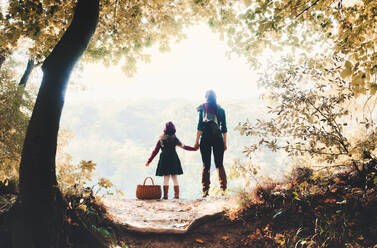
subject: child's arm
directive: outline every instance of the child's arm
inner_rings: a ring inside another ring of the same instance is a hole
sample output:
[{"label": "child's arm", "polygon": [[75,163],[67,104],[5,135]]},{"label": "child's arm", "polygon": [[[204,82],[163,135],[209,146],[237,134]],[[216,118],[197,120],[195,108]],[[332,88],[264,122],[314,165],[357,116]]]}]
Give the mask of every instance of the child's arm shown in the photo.
[{"label": "child's arm", "polygon": [[197,149],[193,147],[184,145],[178,145],[179,147],[185,150],[192,151],[196,151]]},{"label": "child's arm", "polygon": [[157,154],[158,154],[159,151],[161,146],[160,145],[160,141],[158,141],[153,151],[146,164],[146,166],[150,166],[149,165]]},{"label": "child's arm", "polygon": [[196,151],[197,149],[193,147],[184,145],[182,143],[177,137],[176,140],[176,146],[177,146],[185,150],[192,151]]}]

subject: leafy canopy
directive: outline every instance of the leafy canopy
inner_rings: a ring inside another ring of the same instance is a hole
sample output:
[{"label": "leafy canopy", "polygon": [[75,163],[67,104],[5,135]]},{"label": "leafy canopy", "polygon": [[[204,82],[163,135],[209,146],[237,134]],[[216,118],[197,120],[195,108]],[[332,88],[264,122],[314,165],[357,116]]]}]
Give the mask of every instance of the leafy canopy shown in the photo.
[{"label": "leafy canopy", "polygon": [[259,119],[254,123],[247,122],[239,124],[237,128],[242,135],[258,136],[259,141],[245,149],[245,153],[250,156],[260,148],[265,147],[273,151],[282,150],[288,153],[290,157],[301,158],[310,157],[315,159],[315,165],[342,167],[351,167],[360,172],[371,160],[376,159],[376,149],[377,131],[376,124],[373,119],[373,115],[376,98],[372,96],[355,98],[352,84],[342,79],[342,68],[347,61],[339,57],[332,57],[329,64],[321,64],[325,69],[321,71],[308,64],[301,66],[294,66],[286,60],[274,66],[287,67],[288,73],[275,75],[267,71],[262,76],[261,84],[268,89],[263,97],[269,102],[268,113],[265,119]]},{"label": "leafy canopy", "polygon": [[368,89],[371,94],[375,94],[377,85],[376,79],[377,65],[377,28],[376,24],[377,16],[377,2],[373,0],[358,0],[352,1],[330,0],[245,0],[234,5],[228,5],[228,9],[222,9],[215,18],[211,18],[209,22],[212,27],[226,37],[233,51],[244,56],[253,63],[257,63],[263,51],[271,49],[271,56],[279,56],[279,52],[285,51],[285,55],[299,61],[301,66],[307,58],[329,58],[333,53],[345,56],[346,62],[342,68],[341,79],[351,82],[355,93],[365,94]]},{"label": "leafy canopy", "polygon": [[[170,40],[178,41],[185,37],[183,31],[185,27],[211,15],[220,7],[226,4],[226,2],[194,1],[181,0],[175,1],[157,0],[153,1],[123,0],[102,0],[100,8],[100,20],[93,38],[84,56],[85,60],[90,62],[101,61],[106,65],[116,64],[122,60],[124,72],[130,76],[136,71],[136,60],[149,61],[149,57],[142,49],[158,43],[160,51],[168,51]],[[63,0],[59,1],[51,0],[40,0],[26,1],[10,0],[8,8],[0,17],[0,36],[5,38],[0,40],[0,47],[4,50],[13,50],[22,44],[24,40],[29,41],[28,48],[31,57],[38,61],[42,61],[51,51],[64,32],[70,22],[76,1]]]},{"label": "leafy canopy", "polygon": [[[376,38],[377,2],[373,0],[356,0],[352,1],[332,0],[255,0],[234,1],[230,0],[178,0],[174,1],[162,0],[145,1],[131,0],[102,0],[98,27],[84,57],[88,62],[101,61],[106,65],[122,62],[125,73],[130,76],[136,71],[136,61],[149,61],[150,57],[143,49],[157,43],[161,51],[167,51],[171,40],[178,41],[185,37],[184,28],[200,21],[206,22],[227,41],[234,52],[244,56],[253,64],[257,64],[264,51],[271,49],[272,54],[279,56],[279,52],[285,51],[285,55],[298,58],[304,55],[300,63],[311,56],[328,56],[334,53],[345,55],[346,62],[342,70],[341,78],[351,82],[355,92],[364,94],[368,89],[372,95],[377,90],[376,77],[377,63]],[[25,43],[23,41],[27,38],[30,56],[38,61],[42,61],[50,52],[69,24],[76,1],[60,0],[39,0],[27,1],[9,0],[9,6],[0,15],[0,46],[3,51],[10,51]]]},{"label": "leafy canopy", "polygon": [[33,107],[34,99],[33,95],[25,91],[23,87],[18,87],[16,83],[11,79],[14,77],[14,73],[10,70],[1,70],[0,73],[0,181],[13,179],[18,177],[18,168],[19,166],[23,143],[31,111]]}]

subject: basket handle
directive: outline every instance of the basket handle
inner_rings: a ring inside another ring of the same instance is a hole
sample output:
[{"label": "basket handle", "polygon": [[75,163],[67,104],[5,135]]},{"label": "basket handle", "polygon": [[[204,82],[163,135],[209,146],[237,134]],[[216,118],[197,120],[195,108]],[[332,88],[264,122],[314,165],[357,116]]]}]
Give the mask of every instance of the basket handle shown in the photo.
[{"label": "basket handle", "polygon": [[154,182],[152,178],[150,177],[146,177],[144,181],[144,184],[142,185],[145,185],[146,181],[148,178],[151,179],[152,183],[153,186],[154,184]]}]

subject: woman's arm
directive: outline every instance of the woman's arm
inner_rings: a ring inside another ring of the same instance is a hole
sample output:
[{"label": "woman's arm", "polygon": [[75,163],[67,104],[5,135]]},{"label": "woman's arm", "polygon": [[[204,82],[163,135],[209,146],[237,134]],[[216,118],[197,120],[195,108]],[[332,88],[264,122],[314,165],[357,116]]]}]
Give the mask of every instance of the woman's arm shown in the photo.
[{"label": "woman's arm", "polygon": [[219,114],[218,116],[220,124],[220,128],[222,135],[223,133],[224,147],[224,151],[226,151],[228,149],[227,144],[227,134],[228,130],[226,126],[226,122],[225,111],[223,108],[220,108]]},{"label": "woman's arm", "polygon": [[202,131],[201,130],[197,130],[196,140],[195,143],[194,148],[197,149],[199,148],[199,141]]},{"label": "woman's arm", "polygon": [[160,141],[158,141],[153,151],[146,164],[144,165],[148,166],[149,166],[149,165],[152,161],[156,155],[157,155],[160,149]]},{"label": "woman's arm", "polygon": [[224,151],[228,150],[227,149],[227,133],[223,133],[224,147]]},{"label": "woman's arm", "polygon": [[221,131],[223,136],[224,144],[224,151],[228,150],[227,149],[227,129],[226,118],[225,111],[224,109],[220,109],[222,110],[221,113],[220,123],[221,125]]},{"label": "woman's arm", "polygon": [[223,133],[227,133],[227,128],[226,117],[225,110],[221,108],[220,110],[221,110],[218,117],[219,119],[221,132]]},{"label": "woman's arm", "polygon": [[201,134],[203,130],[203,122],[202,111],[204,110],[199,110],[199,116],[197,128],[196,140],[195,143],[194,148],[197,149],[199,148],[199,141]]}]

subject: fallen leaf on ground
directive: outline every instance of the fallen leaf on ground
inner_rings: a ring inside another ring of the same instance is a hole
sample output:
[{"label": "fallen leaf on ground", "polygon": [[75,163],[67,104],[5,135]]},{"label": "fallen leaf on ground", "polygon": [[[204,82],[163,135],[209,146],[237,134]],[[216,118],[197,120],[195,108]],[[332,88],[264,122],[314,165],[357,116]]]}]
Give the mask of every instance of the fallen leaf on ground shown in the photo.
[{"label": "fallen leaf on ground", "polygon": [[195,239],[195,241],[201,244],[205,243],[204,242],[203,240],[199,239]]},{"label": "fallen leaf on ground", "polygon": [[362,189],[360,188],[355,187],[357,188],[352,188],[352,191],[362,191]]},{"label": "fallen leaf on ground", "polygon": [[228,236],[222,236],[221,239],[226,240],[230,239],[229,238]]},{"label": "fallen leaf on ground", "polygon": [[337,200],[332,198],[328,198],[324,200],[324,203],[335,203],[336,201]]},{"label": "fallen leaf on ground", "polygon": [[283,234],[276,234],[275,238],[275,242],[278,244],[283,245],[285,244],[285,238]]}]

